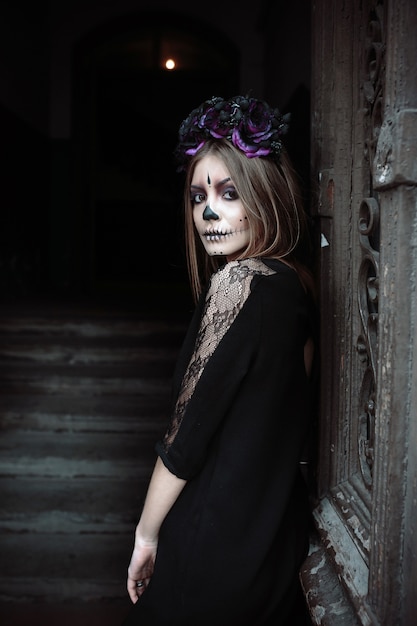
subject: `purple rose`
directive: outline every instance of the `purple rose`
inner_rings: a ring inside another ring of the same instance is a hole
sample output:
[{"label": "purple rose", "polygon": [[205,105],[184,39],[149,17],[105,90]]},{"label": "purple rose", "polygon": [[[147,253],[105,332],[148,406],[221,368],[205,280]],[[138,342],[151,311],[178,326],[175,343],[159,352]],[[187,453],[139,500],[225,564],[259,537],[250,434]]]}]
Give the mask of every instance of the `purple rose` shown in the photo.
[{"label": "purple rose", "polygon": [[257,138],[262,141],[270,138],[274,131],[273,125],[274,117],[274,113],[264,102],[251,99],[249,105],[248,110],[243,121],[243,132],[247,135],[252,137],[255,142]]},{"label": "purple rose", "polygon": [[260,145],[261,139],[258,140],[258,143],[253,143],[249,142],[242,137],[240,133],[239,129],[235,128],[232,135],[232,143],[243,152],[244,152],[247,157],[250,158],[262,156],[268,156],[271,152],[271,148],[265,145]]},{"label": "purple rose", "polygon": [[207,121],[207,127],[212,137],[220,139],[230,137],[231,131],[234,125],[234,116],[235,110],[232,103],[223,101],[218,103],[211,111],[211,115]]}]

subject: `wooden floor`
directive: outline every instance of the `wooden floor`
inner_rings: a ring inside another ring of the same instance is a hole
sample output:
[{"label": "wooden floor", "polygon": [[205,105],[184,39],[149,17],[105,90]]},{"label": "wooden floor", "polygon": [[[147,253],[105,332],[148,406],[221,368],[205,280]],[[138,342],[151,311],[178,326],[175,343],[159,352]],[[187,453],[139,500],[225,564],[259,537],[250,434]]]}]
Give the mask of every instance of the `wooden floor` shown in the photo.
[{"label": "wooden floor", "polygon": [[154,445],[167,422],[172,371],[188,320],[180,311],[156,310],[95,302],[10,302],[0,310],[0,492],[0,626],[84,626],[114,626],[121,623],[131,606],[125,588],[126,571],[132,546],[133,533],[155,458]]}]

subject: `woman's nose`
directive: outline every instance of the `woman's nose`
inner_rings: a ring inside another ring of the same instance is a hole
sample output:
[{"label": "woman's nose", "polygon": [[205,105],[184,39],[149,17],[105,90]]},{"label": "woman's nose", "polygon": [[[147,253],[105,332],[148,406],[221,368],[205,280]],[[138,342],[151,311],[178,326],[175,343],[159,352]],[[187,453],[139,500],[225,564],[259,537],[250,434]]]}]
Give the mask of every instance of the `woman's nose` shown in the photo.
[{"label": "woman's nose", "polygon": [[209,205],[207,205],[204,210],[203,213],[203,219],[207,221],[212,220],[218,220],[219,218],[219,216],[213,211]]}]

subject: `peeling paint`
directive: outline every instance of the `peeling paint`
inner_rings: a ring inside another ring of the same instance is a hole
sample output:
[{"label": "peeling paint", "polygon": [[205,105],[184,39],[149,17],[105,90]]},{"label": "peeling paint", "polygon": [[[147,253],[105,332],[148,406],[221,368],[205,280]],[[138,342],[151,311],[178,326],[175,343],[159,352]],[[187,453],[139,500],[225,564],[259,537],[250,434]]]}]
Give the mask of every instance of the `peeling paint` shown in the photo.
[{"label": "peeling paint", "polygon": [[317,624],[321,623],[321,619],[325,617],[326,613],[325,607],[318,605],[314,607],[312,607],[311,612],[313,617],[316,621]]},{"label": "peeling paint", "polygon": [[325,566],[325,556],[323,555],[320,561],[317,566],[314,567],[310,570],[312,575],[318,574],[316,573]]},{"label": "peeling paint", "polygon": [[330,614],[337,615],[342,615],[346,613],[346,608],[343,603],[341,599],[336,603],[331,603],[329,606],[329,610]]},{"label": "peeling paint", "polygon": [[366,532],[357,516],[353,515],[346,520],[348,524],[353,531],[355,535],[359,538],[364,548],[369,550],[370,542],[369,538],[365,538],[365,532]]}]

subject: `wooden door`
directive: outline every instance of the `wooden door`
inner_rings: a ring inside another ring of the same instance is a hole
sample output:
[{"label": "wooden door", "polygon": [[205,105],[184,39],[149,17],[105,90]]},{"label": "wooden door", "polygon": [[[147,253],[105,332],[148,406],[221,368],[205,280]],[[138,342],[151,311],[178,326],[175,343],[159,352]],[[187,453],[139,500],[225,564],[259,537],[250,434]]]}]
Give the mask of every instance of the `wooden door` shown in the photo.
[{"label": "wooden door", "polygon": [[312,168],[317,187],[315,211],[321,227],[320,281],[322,330],[321,337],[321,384],[317,504],[314,513],[317,532],[301,576],[314,624],[408,626],[417,625],[417,361],[417,56],[417,6],[414,0],[379,0],[347,1],[319,0],[312,5],[313,72],[312,87]]}]

